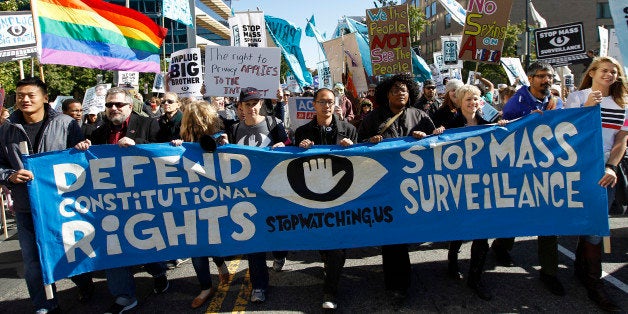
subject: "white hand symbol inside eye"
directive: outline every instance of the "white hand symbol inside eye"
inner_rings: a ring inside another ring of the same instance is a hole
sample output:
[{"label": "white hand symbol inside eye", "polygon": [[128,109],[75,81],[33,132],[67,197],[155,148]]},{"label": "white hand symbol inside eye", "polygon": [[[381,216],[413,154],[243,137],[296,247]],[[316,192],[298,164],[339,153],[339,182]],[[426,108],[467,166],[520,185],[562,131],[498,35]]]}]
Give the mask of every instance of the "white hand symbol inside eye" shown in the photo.
[{"label": "white hand symbol inside eye", "polygon": [[325,158],[318,158],[303,163],[304,176],[306,187],[312,192],[319,194],[324,194],[330,191],[335,187],[345,174],[346,172],[343,170],[334,175],[332,171],[332,162],[331,158],[323,159]]}]

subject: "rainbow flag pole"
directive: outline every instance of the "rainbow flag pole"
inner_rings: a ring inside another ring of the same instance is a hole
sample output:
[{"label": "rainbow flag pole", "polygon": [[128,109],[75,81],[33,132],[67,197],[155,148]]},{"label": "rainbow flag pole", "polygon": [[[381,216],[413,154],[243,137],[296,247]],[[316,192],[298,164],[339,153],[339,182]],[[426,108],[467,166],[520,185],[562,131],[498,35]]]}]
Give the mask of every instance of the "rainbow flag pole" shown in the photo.
[{"label": "rainbow flag pole", "polygon": [[160,72],[160,47],[167,33],[167,29],[161,27],[146,16],[132,9],[98,0],[32,0],[33,21],[38,38],[37,42],[39,58],[42,64],[58,64],[69,65],[106,70],[113,70],[147,72]]}]

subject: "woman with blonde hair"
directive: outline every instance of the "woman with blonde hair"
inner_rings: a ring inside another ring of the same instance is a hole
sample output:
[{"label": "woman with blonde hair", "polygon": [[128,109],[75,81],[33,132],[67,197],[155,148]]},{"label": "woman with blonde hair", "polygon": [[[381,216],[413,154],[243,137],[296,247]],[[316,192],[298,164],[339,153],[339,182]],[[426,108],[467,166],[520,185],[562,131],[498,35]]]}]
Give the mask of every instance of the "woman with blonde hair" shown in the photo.
[{"label": "woman with blonde hair", "polygon": [[[627,118],[628,88],[625,81],[626,77],[622,65],[615,59],[611,57],[596,57],[588,67],[578,91],[570,93],[567,99],[567,108],[595,106],[599,105],[601,110],[602,124],[603,149],[606,163],[604,171],[598,184],[607,190],[608,199],[607,212],[613,202],[615,194],[614,186],[617,182],[618,165],[623,157],[627,147],[628,133]],[[601,258],[602,246],[602,237],[593,235],[579,236],[574,265],[574,273],[587,289],[589,298],[595,302],[601,309],[611,312],[622,312],[621,308],[615,304],[605,291],[601,278],[602,268]]]},{"label": "woman with blonde hair", "polygon": [[[190,102],[183,114],[180,131],[180,139],[171,140],[172,145],[178,146],[184,142],[199,142],[202,137],[215,134],[223,130],[223,125],[216,110],[211,104],[206,101],[195,101]],[[212,285],[209,262],[209,257],[192,257],[192,263],[201,287],[201,291],[197,297],[191,303],[191,308],[198,308],[217,292]],[[227,283],[229,279],[229,274],[224,258],[213,257],[213,259],[219,271],[219,277],[221,285]],[[226,135],[216,140],[221,144],[226,143]]]},{"label": "woman with blonde hair", "polygon": [[[485,120],[479,112],[478,107],[481,101],[481,91],[474,85],[465,84],[455,89],[455,103],[457,104],[458,112],[448,124],[449,128],[455,128],[489,124],[490,122]],[[489,248],[487,239],[474,239],[471,248],[471,256],[467,282],[467,286],[473,290],[478,297],[484,300],[488,300],[492,299],[492,294],[489,288],[485,284],[481,277],[483,273],[486,256]],[[458,240],[450,242],[448,254],[448,274],[453,278],[459,280],[463,278],[458,265],[458,253],[464,241]],[[509,121],[505,120],[500,120],[496,123],[503,126]]]}]

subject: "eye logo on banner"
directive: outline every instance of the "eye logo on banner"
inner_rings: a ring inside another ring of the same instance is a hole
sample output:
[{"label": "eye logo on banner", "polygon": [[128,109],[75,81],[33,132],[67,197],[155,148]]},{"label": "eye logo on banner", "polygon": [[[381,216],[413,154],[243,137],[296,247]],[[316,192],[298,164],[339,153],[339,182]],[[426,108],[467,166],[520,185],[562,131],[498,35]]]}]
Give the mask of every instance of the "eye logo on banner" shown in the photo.
[{"label": "eye logo on banner", "polygon": [[239,145],[243,145],[257,147],[264,147],[269,146],[272,144],[270,138],[263,134],[252,134],[242,137],[238,143]]},{"label": "eye logo on banner", "polygon": [[331,155],[316,155],[282,161],[272,170],[262,185],[262,189],[273,196],[280,197],[299,205],[314,208],[328,208],[341,205],[358,198],[388,173],[387,169],[374,159],[358,156],[347,157]]},{"label": "eye logo on banner", "polygon": [[292,189],[300,196],[306,199],[317,201],[335,200],[347,191],[353,182],[354,172],[351,162],[346,158],[335,156],[318,155],[320,156],[311,156],[294,159],[287,165],[288,177],[288,181]]}]

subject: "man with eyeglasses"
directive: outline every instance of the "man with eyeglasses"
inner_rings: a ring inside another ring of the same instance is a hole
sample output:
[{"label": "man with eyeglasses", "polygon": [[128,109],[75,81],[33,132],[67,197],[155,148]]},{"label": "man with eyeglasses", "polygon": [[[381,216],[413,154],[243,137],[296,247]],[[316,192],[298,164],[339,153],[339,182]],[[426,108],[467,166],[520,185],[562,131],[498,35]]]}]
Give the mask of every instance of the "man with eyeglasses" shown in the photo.
[{"label": "man with eyeglasses", "polygon": [[[104,115],[108,118],[105,124],[93,131],[91,141],[87,139],[77,144],[75,148],[82,150],[87,150],[91,144],[116,144],[121,147],[128,147],[138,144],[152,143],[157,142],[158,123],[156,119],[140,116],[132,110],[133,98],[127,90],[117,87],[113,87],[107,91]],[[110,293],[115,297],[115,301],[105,313],[121,313],[133,308],[138,304],[135,294],[135,286],[132,267],[120,267],[106,270],[107,282]],[[167,266],[164,262],[144,264],[144,269],[154,277],[154,292],[158,294],[167,291],[169,284],[166,275]]]},{"label": "man with eyeglasses", "polygon": [[436,84],[434,80],[428,79],[423,84],[423,92],[421,96],[416,103],[410,105],[423,111],[428,114],[431,119],[433,119],[435,113],[442,103],[438,98],[435,90],[436,88]]},{"label": "man with eyeglasses", "polygon": [[[529,87],[523,86],[508,100],[503,109],[503,119],[510,120],[525,116],[533,112],[540,112],[548,110],[563,108],[563,101],[551,95],[550,89],[553,83],[554,71],[552,67],[549,63],[541,62],[534,62],[529,67],[527,73],[530,83]],[[538,236],[538,255],[541,266],[540,278],[546,288],[552,293],[559,296],[565,295],[564,287],[557,277],[558,267],[558,241],[557,236]],[[498,265],[508,267],[515,266],[509,252],[512,248],[516,238],[500,238],[493,241],[491,248],[495,254],[496,261]]]},{"label": "man with eyeglasses", "polygon": [[[0,184],[6,186],[11,190],[16,220],[18,238],[24,265],[24,276],[30,297],[37,313],[60,313],[54,284],[52,300],[46,298],[39,255],[27,183],[33,179],[36,174],[24,168],[20,153],[31,154],[62,150],[72,147],[84,138],[76,120],[64,114],[58,113],[48,103],[47,85],[40,78],[25,78],[16,83],[16,109],[0,127]],[[50,215],[54,218],[54,207],[47,210],[40,209],[44,215]],[[75,280],[84,277],[80,275],[73,278],[74,283],[81,284]],[[91,282],[91,278],[86,278],[86,286]],[[83,291],[83,287],[79,286],[79,290]]]},{"label": "man with eyeglasses", "polygon": [[503,109],[503,119],[512,120],[526,115],[532,112],[538,112],[555,109],[563,109],[563,102],[558,98],[551,96],[550,89],[553,83],[554,71],[552,67],[549,63],[537,61],[531,64],[527,71],[528,78],[530,83],[529,87],[523,86],[513,95],[505,105]]},{"label": "man with eyeglasses", "polygon": [[[295,134],[295,144],[304,149],[308,149],[316,145],[339,145],[345,147],[352,145],[357,141],[357,132],[354,126],[350,123],[339,118],[334,112],[335,96],[332,90],[325,88],[321,88],[314,93],[314,99],[313,104],[316,115],[310,122],[296,129]],[[320,250],[319,252],[324,265],[324,278],[322,308],[325,310],[333,310],[337,308],[337,298],[339,282],[346,258],[345,250],[341,249],[333,250]]]}]

